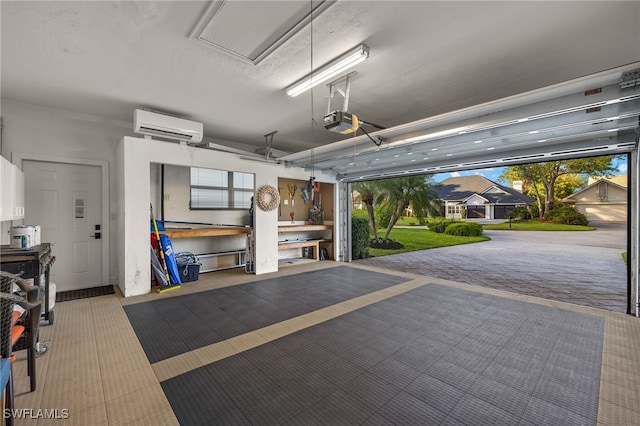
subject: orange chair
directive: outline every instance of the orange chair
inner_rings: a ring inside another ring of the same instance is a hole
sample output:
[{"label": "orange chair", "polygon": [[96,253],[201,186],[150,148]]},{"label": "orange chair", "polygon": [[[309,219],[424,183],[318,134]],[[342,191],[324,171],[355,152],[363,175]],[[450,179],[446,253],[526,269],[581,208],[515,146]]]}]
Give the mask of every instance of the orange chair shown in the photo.
[{"label": "orange chair", "polygon": [[[41,303],[39,299],[39,288],[28,286],[25,281],[14,275],[0,270],[0,329],[2,338],[0,340],[0,358],[15,362],[14,350],[27,349],[28,374],[31,380],[31,391],[35,391],[36,379],[35,361],[37,336],[41,310]],[[10,371],[6,386],[6,409],[10,410],[14,408],[13,375]],[[19,289],[25,293],[26,298],[13,293],[14,284],[18,285]],[[10,426],[14,423],[11,414],[6,420],[6,424]],[[23,308],[25,315],[14,309],[16,305]]]}]

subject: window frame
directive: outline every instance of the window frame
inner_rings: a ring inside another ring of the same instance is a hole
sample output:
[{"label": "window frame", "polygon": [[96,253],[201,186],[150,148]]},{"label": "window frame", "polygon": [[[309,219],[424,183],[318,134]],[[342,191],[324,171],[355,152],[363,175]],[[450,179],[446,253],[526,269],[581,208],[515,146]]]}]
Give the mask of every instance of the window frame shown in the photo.
[{"label": "window frame", "polygon": [[456,215],[460,215],[461,213],[461,205],[459,204],[448,204],[447,207],[447,215],[453,216]]},{"label": "window frame", "polygon": [[[235,192],[244,192],[254,194],[255,190],[255,175],[251,173],[242,172],[200,167],[190,167],[189,176],[189,209],[196,211],[238,210],[249,210],[251,206],[236,206],[235,199]],[[225,191],[227,192],[227,207],[204,207],[194,206],[193,199],[193,190],[195,189]],[[194,185],[192,181],[192,169],[204,170],[208,170],[227,173],[227,186]],[[248,188],[234,187],[234,173],[239,173],[251,176],[252,182],[252,187]]]}]

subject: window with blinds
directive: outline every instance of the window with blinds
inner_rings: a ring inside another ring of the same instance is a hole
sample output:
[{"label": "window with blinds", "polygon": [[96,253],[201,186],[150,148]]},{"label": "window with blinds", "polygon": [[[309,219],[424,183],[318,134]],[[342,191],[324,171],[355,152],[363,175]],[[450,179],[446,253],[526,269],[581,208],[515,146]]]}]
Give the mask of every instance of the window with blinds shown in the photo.
[{"label": "window with blinds", "polygon": [[190,209],[197,210],[238,209],[249,209],[251,204],[251,198],[254,193],[254,175],[249,173],[245,173],[211,169],[191,167],[190,172]]}]

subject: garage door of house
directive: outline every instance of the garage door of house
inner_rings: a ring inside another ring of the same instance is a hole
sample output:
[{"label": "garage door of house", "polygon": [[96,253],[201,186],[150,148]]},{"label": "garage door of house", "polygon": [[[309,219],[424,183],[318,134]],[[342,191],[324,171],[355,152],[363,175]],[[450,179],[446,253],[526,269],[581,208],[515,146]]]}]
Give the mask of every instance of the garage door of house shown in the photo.
[{"label": "garage door of house", "polygon": [[494,218],[497,219],[503,219],[507,217],[507,213],[511,211],[513,208],[513,206],[496,205],[495,207],[494,205]]},{"label": "garage door of house", "polygon": [[467,206],[467,218],[472,219],[481,219],[486,217],[486,212],[485,207],[486,206],[483,205],[479,206]]}]

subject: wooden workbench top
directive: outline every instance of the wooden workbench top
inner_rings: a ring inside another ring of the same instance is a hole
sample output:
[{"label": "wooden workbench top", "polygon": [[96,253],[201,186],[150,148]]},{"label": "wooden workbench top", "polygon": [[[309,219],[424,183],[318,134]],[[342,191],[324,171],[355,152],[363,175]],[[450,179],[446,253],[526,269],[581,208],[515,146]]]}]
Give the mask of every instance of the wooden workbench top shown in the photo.
[{"label": "wooden workbench top", "polygon": [[286,225],[282,226],[278,226],[278,232],[291,232],[306,231],[310,231],[331,230],[333,225]]},{"label": "wooden workbench top", "polygon": [[251,227],[215,227],[211,228],[204,228],[182,229],[167,229],[159,233],[164,234],[171,238],[187,238],[210,237],[233,235],[247,234],[251,232]]}]

